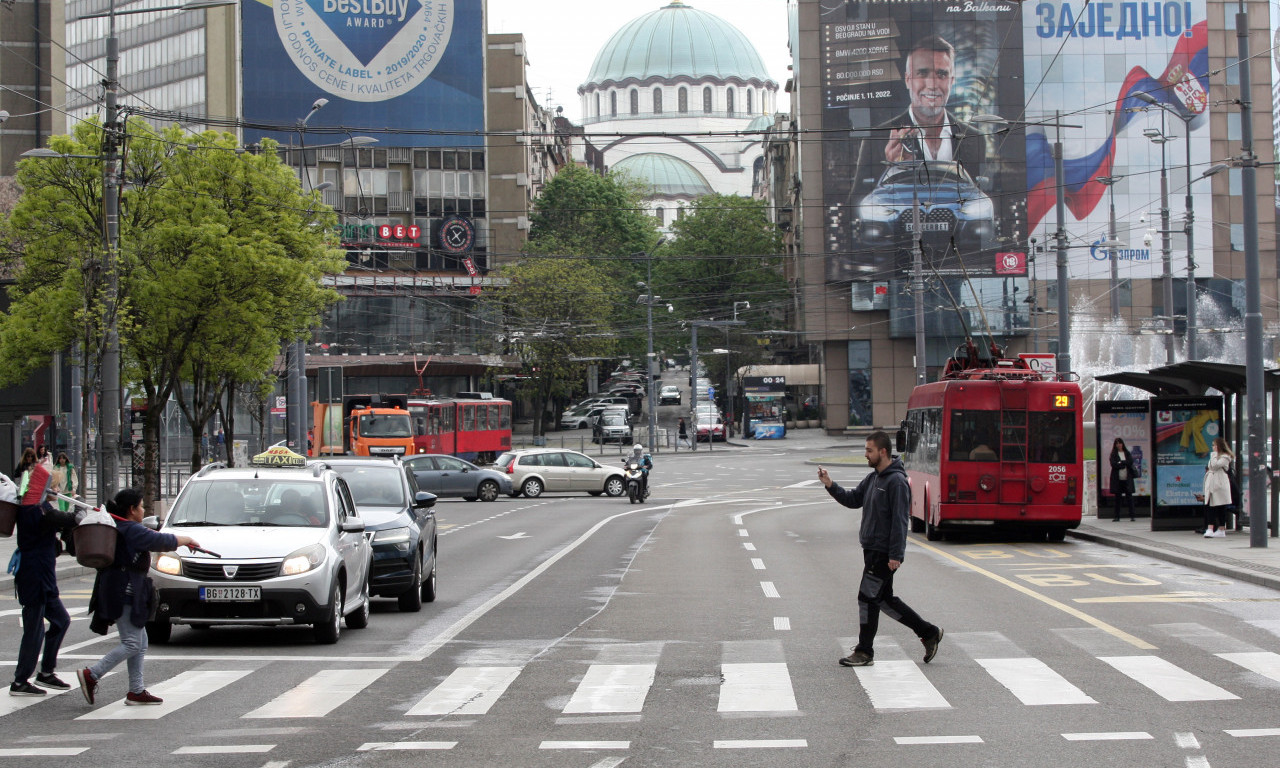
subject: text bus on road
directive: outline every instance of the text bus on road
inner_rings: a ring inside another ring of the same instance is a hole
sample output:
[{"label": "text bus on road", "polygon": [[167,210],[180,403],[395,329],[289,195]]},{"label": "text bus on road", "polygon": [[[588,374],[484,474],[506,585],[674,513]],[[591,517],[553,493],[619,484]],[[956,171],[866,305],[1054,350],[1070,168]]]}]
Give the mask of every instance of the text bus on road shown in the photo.
[{"label": "text bus on road", "polygon": [[1080,389],[1072,373],[1036,372],[1023,360],[1003,358],[998,347],[992,346],[993,359],[980,361],[972,342],[966,343],[948,363],[940,381],[916,386],[909,399],[907,415],[898,434],[898,449],[912,485],[912,529],[926,534],[929,540],[939,540],[949,532],[1001,529],[1030,530],[1057,542],[1081,523],[1084,470]]}]

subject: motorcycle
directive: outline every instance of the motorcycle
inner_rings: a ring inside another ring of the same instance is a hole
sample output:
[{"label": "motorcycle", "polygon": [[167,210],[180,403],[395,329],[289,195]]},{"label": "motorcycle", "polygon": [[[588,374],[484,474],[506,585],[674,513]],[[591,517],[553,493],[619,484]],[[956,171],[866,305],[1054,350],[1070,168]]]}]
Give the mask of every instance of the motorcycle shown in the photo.
[{"label": "motorcycle", "polygon": [[643,503],[648,494],[647,486],[644,480],[644,469],[638,461],[624,461],[624,475],[629,503]]}]

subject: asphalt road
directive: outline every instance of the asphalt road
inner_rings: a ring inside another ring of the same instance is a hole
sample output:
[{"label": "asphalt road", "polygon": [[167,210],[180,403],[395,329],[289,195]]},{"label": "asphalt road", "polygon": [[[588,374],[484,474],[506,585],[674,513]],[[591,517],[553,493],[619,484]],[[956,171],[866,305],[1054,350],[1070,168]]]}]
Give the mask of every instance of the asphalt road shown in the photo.
[{"label": "asphalt road", "polygon": [[[777,452],[695,454],[658,462],[649,504],[581,495],[440,504],[440,598],[417,614],[399,614],[393,602],[380,603],[367,630],[345,630],[337,646],[314,646],[306,629],[175,630],[172,643],[148,654],[147,684],[166,704],[125,708],[123,668],[103,680],[97,707],[88,707],[76,690],[41,700],[0,697],[0,759],[36,766],[125,766],[156,764],[241,768],[324,766],[595,766],[900,766],[904,764],[1031,767],[1106,764],[1136,766],[1270,766],[1280,739],[1280,594],[1088,542],[971,541],[931,543],[913,534],[896,591],[947,634],[937,659],[925,666],[920,642],[892,620],[883,619],[873,667],[849,670],[836,664],[856,636],[857,513],[828,500],[804,454],[780,447]],[[109,649],[115,639],[93,636],[82,618],[74,622],[58,669],[65,678]],[[19,638],[16,600],[0,597],[0,644],[11,667]],[[72,610],[88,603],[89,578],[63,585]],[[841,482],[854,482],[858,473],[841,467],[832,473]]]}]

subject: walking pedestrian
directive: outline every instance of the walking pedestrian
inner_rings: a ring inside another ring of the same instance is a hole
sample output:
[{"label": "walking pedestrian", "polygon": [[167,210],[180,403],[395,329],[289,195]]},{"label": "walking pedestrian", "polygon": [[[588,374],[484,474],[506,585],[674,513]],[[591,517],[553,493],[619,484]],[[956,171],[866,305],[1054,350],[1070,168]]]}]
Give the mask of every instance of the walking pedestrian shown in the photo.
[{"label": "walking pedestrian", "polygon": [[1226,536],[1225,528],[1228,508],[1232,505],[1231,483],[1228,470],[1234,461],[1234,455],[1222,437],[1216,437],[1213,442],[1213,447],[1207,464],[1204,481],[1205,525],[1204,538],[1218,538]]},{"label": "walking pedestrian", "polygon": [[1133,495],[1134,487],[1135,471],[1133,457],[1122,438],[1116,436],[1109,458],[1110,468],[1110,489],[1113,496],[1113,522],[1120,522],[1120,507],[1122,499],[1127,499],[1127,503],[1130,522],[1135,520]]},{"label": "walking pedestrian", "polygon": [[893,592],[893,578],[905,558],[905,548],[910,519],[911,491],[903,464],[891,456],[891,442],[887,433],[878,430],[867,437],[865,453],[867,463],[873,470],[854,490],[845,489],[831,479],[825,468],[819,467],[817,476],[831,496],[843,506],[863,509],[859,540],[863,549],[864,567],[858,592],[860,630],[857,644],[850,654],[838,660],[842,666],[870,666],[875,662],[873,645],[881,611],[910,628],[924,645],[923,661],[928,664],[935,656],[943,636],[943,629],[923,619]]},{"label": "walking pedestrian", "polygon": [[682,444],[686,447],[693,447],[689,440],[687,425],[684,418],[680,417],[678,420],[678,445]]},{"label": "walking pedestrian", "polygon": [[20,495],[25,494],[27,486],[30,476],[30,472],[36,463],[36,453],[34,449],[30,448],[25,448],[22,453],[19,461],[10,477],[18,486],[18,492]]},{"label": "walking pedestrian", "polygon": [[[75,468],[64,451],[59,453],[55,462],[51,481],[50,490],[63,495],[74,497],[78,489]],[[71,511],[71,503],[60,499],[55,503],[59,509],[64,512]]]},{"label": "walking pedestrian", "polygon": [[[59,551],[58,533],[61,529],[75,524],[75,513],[64,513],[45,500],[45,489],[48,485],[50,464],[47,459],[28,470],[30,488],[22,499],[16,521],[17,539],[16,563],[11,563],[18,600],[22,608],[23,631],[14,678],[9,691],[11,696],[44,696],[47,689],[67,690],[70,686],[56,676],[57,656],[71,619],[60,598],[56,575],[56,561]],[[34,672],[36,685],[28,681]]]},{"label": "walking pedestrian", "polygon": [[144,514],[142,492],[130,488],[119,491],[107,504],[107,510],[116,519],[117,541],[113,565],[99,570],[89,608],[94,618],[91,626],[105,627],[115,622],[121,643],[92,666],[76,671],[81,690],[88,704],[94,704],[98,685],[101,678],[122,661],[127,662],[129,685],[125,705],[153,705],[162,703],[163,699],[148,692],[144,684],[144,660],[148,644],[145,626],[150,612],[153,587],[147,572],[150,565],[149,552],[165,552],[181,547],[195,548],[200,546],[189,536],[155,532],[141,524]]}]

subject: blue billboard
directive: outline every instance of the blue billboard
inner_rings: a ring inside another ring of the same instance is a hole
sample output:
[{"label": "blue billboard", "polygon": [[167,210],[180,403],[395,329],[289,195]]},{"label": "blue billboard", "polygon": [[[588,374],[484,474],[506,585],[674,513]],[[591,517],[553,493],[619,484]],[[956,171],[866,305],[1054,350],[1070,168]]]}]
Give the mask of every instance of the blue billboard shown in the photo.
[{"label": "blue billboard", "polygon": [[[451,147],[484,146],[484,37],[483,0],[252,0],[242,4],[242,70],[244,122],[292,126],[308,115],[316,99],[328,99],[327,105],[308,124],[309,130],[344,127],[354,134],[375,136],[381,146]],[[288,145],[294,132],[245,127],[244,140],[249,143],[268,136]],[[312,137],[307,144],[336,142],[346,137],[322,139]],[[443,134],[405,133],[430,130]]]}]

